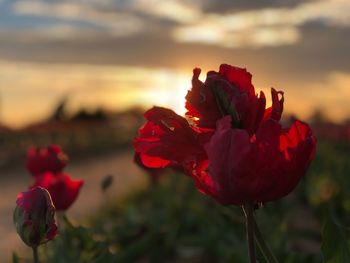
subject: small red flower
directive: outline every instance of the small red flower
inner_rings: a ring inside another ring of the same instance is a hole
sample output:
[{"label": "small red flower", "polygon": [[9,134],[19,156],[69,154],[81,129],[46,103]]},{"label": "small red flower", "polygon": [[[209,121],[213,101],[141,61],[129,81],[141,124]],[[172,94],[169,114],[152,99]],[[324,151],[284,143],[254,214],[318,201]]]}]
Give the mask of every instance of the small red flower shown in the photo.
[{"label": "small red flower", "polygon": [[34,176],[39,175],[47,171],[56,172],[61,172],[66,165],[68,161],[68,157],[58,145],[52,145],[47,147],[41,148],[36,148],[32,147],[28,149],[27,153],[26,166],[28,171]]},{"label": "small red flower", "polygon": [[34,248],[54,238],[57,233],[57,226],[54,217],[55,209],[50,196],[46,189],[40,187],[36,187],[17,195],[17,206],[14,213],[14,222],[18,233],[25,244]]},{"label": "small red flower", "polygon": [[48,190],[51,196],[53,202],[55,206],[57,211],[67,210],[74,202],[78,196],[81,188],[85,182],[82,180],[72,180],[67,174],[63,173],[59,173],[55,174],[51,172],[46,172],[41,175],[36,177],[35,183],[32,187],[40,186]]}]

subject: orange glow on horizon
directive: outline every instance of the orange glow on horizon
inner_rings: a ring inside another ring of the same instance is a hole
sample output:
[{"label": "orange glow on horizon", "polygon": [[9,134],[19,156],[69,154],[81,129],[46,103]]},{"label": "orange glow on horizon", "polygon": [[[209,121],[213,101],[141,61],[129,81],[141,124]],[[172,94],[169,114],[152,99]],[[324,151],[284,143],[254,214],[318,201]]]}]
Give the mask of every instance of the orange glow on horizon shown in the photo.
[{"label": "orange glow on horizon", "polygon": [[[68,96],[67,112],[75,112],[80,109],[94,109],[100,107],[114,111],[124,110],[131,107],[140,106],[147,108],[154,106],[159,106],[171,108],[179,114],[184,116],[185,110],[185,97],[191,86],[192,70],[114,66],[68,65],[24,63],[0,61],[0,70],[2,77],[0,81],[0,94],[1,98],[0,111],[0,122],[13,127],[22,127],[32,122],[43,120],[48,117],[63,97]],[[294,113],[299,117],[304,119],[308,117],[322,105],[325,112],[335,121],[342,121],[350,115],[349,107],[346,107],[350,94],[346,87],[350,84],[350,74],[337,72],[330,74],[327,83],[315,83],[307,84],[308,89],[295,89],[293,85],[288,83],[283,83],[285,95],[285,112]],[[258,94],[263,89],[267,99],[267,106],[271,104],[270,88],[264,85],[261,80],[252,78]],[[207,69],[202,68],[201,81],[205,79]]]}]

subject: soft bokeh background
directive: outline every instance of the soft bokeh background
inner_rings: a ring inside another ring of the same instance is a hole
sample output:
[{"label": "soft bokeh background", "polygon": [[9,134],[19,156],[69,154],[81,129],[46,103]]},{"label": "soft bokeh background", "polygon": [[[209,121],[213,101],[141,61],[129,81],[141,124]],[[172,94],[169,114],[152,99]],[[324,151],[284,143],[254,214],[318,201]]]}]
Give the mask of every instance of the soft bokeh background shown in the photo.
[{"label": "soft bokeh background", "polygon": [[0,71],[1,123],[14,127],[20,127],[47,117],[48,113],[61,97],[69,95],[69,111],[82,107],[93,109],[100,106],[114,110],[121,110],[136,105],[149,106],[154,104],[169,106],[183,114],[184,96],[189,85],[193,67],[201,67],[204,73],[211,69],[217,70],[220,63],[224,62],[247,68],[253,75],[253,81],[257,89],[268,90],[271,86],[286,91],[286,110],[304,118],[310,117],[315,109],[321,109],[330,119],[338,122],[347,118],[350,113],[350,65],[348,55],[350,40],[350,3],[346,0],[284,0],[252,1],[206,0],[111,0],[28,1],[2,0],[0,4]]},{"label": "soft bokeh background", "polygon": [[9,256],[12,249],[20,247],[19,238],[15,235],[11,217],[16,194],[26,189],[31,180],[24,168],[25,149],[31,145],[44,145],[55,143],[62,145],[72,158],[68,172],[75,178],[83,178],[87,181],[80,198],[68,213],[74,219],[82,218],[99,206],[104,198],[99,189],[99,183],[108,174],[114,175],[115,181],[113,193],[119,195],[145,181],[139,169],[133,164],[130,142],[143,122],[142,114],[144,109],[156,105],[170,107],[180,114],[184,114],[184,97],[191,85],[192,69],[196,66],[202,68],[202,80],[208,70],[217,70],[221,62],[247,68],[253,75],[253,83],[257,91],[264,90],[268,98],[270,87],[285,91],[285,116],[293,115],[310,122],[318,138],[324,138],[339,142],[350,138],[350,67],[349,58],[350,36],[350,2],[346,0],[234,0],[106,0],[34,1],[0,0],[0,183],[7,186],[0,193],[0,234],[3,238],[0,242],[0,255]]}]

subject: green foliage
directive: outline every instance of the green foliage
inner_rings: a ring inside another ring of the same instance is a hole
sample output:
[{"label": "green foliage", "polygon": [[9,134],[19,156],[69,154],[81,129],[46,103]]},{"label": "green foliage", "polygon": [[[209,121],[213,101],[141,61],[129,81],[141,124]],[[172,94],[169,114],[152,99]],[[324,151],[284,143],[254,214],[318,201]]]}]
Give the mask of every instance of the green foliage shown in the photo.
[{"label": "green foliage", "polygon": [[[199,262],[204,263],[247,262],[246,236],[243,213],[239,207],[226,207],[197,192],[190,178],[180,174],[166,174],[162,179],[159,185],[138,190],[121,200],[107,203],[90,220],[87,226],[73,225],[65,217],[59,218],[61,233],[55,240],[40,248],[41,262],[60,263],[73,263],[158,262]],[[350,186],[348,154],[350,147],[349,143],[337,144],[324,142],[319,143],[315,160],[309,172],[293,193],[279,201],[268,203],[256,211],[256,219],[263,236],[280,262],[289,263],[342,263],[349,262],[349,231],[343,224],[350,221]],[[263,256],[258,252],[259,262],[265,263]],[[332,216],[328,215],[331,206]],[[322,222],[326,222],[322,230]]]},{"label": "green foliage", "polygon": [[345,227],[340,224],[331,216],[326,222],[324,226],[322,234],[323,234],[322,252],[324,257],[324,263],[337,263],[350,262],[350,229]]},{"label": "green foliage", "polygon": [[72,262],[88,263],[104,259],[109,256],[108,255],[107,245],[94,233],[92,228],[88,227],[72,225],[66,217],[62,215],[59,219],[60,232],[59,236],[44,247],[44,252],[42,256],[47,259],[47,262],[54,263],[65,263]]},{"label": "green foliage", "polygon": [[[181,175],[169,175],[168,180],[158,187],[140,192],[130,197],[123,204],[116,204],[113,208],[108,207],[100,213],[104,216],[95,219],[98,233],[109,238],[108,243],[115,244],[116,258],[117,262],[136,262],[143,259],[152,262],[163,262],[170,259],[195,260],[202,262],[211,262],[221,256],[223,260],[229,261],[236,257],[243,261],[246,255],[242,256],[240,249],[245,233],[243,216],[238,207],[233,213],[230,209],[221,206],[194,191],[192,183],[186,178]],[[106,218],[114,219],[114,224],[104,224]],[[221,233],[224,227],[228,234]]]}]

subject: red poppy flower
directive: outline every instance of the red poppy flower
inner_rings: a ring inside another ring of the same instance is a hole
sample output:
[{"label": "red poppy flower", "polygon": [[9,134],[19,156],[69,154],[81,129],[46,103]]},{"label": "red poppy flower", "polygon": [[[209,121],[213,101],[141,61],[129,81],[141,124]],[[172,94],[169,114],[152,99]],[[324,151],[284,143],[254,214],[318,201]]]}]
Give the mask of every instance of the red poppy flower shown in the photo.
[{"label": "red poppy flower", "polygon": [[[261,91],[259,99],[255,94],[254,88],[250,83],[251,75],[244,70],[226,65],[221,65],[219,73],[209,72],[206,82],[201,84],[196,79],[196,73],[194,77],[196,84],[187,96],[188,104],[192,107],[188,114],[196,118],[199,126],[210,123],[207,127],[216,128],[214,135],[205,147],[209,160],[198,164],[199,169],[192,175],[197,187],[202,192],[213,197],[221,203],[241,205],[247,202],[265,202],[281,198],[293,190],[306,171],[314,155],[315,149],[315,139],[310,128],[305,124],[296,120],[290,128],[283,128],[279,122],[283,111],[284,93],[271,89],[272,106],[265,110],[265,96]],[[207,99],[211,108],[205,108],[205,100],[200,102],[199,97],[206,91],[214,91],[210,94],[215,98],[216,104],[212,102],[212,98],[208,96],[201,97]],[[211,110],[219,114],[204,115],[205,123],[201,120],[203,112]],[[225,104],[222,95],[229,100],[230,104]],[[214,82],[217,81],[224,84],[220,86]],[[217,109],[225,109],[226,106],[229,110],[223,111]],[[223,117],[217,120],[221,113]],[[219,88],[219,93],[214,90]],[[211,124],[216,120],[216,125]]]},{"label": "red poppy flower", "polygon": [[26,166],[28,171],[34,176],[39,175],[47,171],[56,172],[61,172],[66,165],[68,161],[68,157],[58,145],[52,145],[47,147],[41,148],[36,148],[32,147],[28,149],[27,153]]},{"label": "red poppy flower", "polygon": [[47,189],[51,196],[53,202],[57,210],[67,210],[74,202],[79,195],[80,189],[83,185],[84,181],[82,180],[72,180],[67,174],[61,173],[55,174],[51,172],[46,172],[41,175],[36,177],[35,184],[31,187],[40,186]]},{"label": "red poppy flower", "polygon": [[199,80],[200,69],[195,69],[192,81],[192,89],[187,93],[186,100],[187,116],[191,119],[190,124],[185,119],[171,111],[163,108],[153,108],[144,115],[148,120],[144,127],[140,129],[139,135],[134,141],[135,152],[139,153],[143,164],[149,167],[182,167],[187,174],[191,175],[198,189],[202,192],[225,204],[241,205],[247,202],[253,203],[270,201],[281,198],[293,190],[306,171],[314,155],[316,142],[311,130],[307,125],[299,121],[295,121],[290,128],[283,128],[279,122],[283,111],[283,93],[272,89],[272,107],[265,109],[266,100],[263,91],[257,97],[254,87],[251,83],[251,74],[244,69],[223,64],[218,72],[210,71],[204,83]]},{"label": "red poppy flower", "polygon": [[46,189],[40,187],[36,187],[25,192],[18,194],[16,202],[17,206],[14,213],[14,222],[18,233],[25,244],[34,248],[54,238],[57,233],[57,226],[54,218],[55,208],[48,192]]}]

